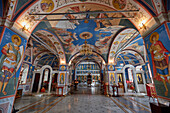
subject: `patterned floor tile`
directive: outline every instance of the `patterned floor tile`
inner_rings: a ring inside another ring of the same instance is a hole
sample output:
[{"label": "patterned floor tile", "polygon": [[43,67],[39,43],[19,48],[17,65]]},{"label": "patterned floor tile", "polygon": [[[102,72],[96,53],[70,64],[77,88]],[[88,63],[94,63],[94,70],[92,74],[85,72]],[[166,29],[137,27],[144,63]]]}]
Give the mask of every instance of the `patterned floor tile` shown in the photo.
[{"label": "patterned floor tile", "polygon": [[16,100],[15,103],[15,107],[20,109],[19,113],[150,113],[150,109],[149,104],[148,97],[142,97],[144,98],[138,97],[129,96],[119,97],[107,97],[101,94],[101,92],[100,88],[96,87],[79,87],[78,90],[73,92],[73,94],[65,97],[56,97],[52,96],[38,97],[34,97],[30,96],[21,98]]}]

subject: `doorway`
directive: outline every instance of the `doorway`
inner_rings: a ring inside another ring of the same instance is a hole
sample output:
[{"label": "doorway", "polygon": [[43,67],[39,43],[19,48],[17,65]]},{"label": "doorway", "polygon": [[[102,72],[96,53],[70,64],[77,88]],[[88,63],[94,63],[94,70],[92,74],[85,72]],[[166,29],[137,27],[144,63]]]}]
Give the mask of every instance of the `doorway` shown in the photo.
[{"label": "doorway", "polygon": [[32,92],[37,92],[38,91],[38,87],[40,78],[40,73],[35,73],[35,77],[33,87]]},{"label": "doorway", "polygon": [[42,79],[41,88],[40,88],[42,93],[43,93],[47,92],[49,87],[50,74],[50,70],[51,69],[47,68],[43,70],[43,75]]},{"label": "doorway", "polygon": [[134,77],[133,73],[134,73],[132,69],[130,67],[126,67],[128,68],[125,68],[125,75],[127,87],[127,92],[130,93],[134,93],[135,92],[135,88]]}]

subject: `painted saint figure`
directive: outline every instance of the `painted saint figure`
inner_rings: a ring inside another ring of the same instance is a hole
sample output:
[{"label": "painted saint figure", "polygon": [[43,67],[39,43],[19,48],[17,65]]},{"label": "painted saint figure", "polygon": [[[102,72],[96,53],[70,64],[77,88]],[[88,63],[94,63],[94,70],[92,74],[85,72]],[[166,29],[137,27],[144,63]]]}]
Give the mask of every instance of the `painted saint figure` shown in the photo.
[{"label": "painted saint figure", "polygon": [[153,65],[154,79],[159,80],[157,81],[162,81],[166,90],[165,92],[165,96],[169,95],[168,94],[168,90],[166,82],[170,83],[170,77],[168,68],[169,58],[169,54],[170,56],[169,52],[164,46],[161,41],[158,41],[159,37],[159,34],[156,32],[154,32],[150,37],[150,42],[152,43],[150,47],[150,49],[152,60]]},{"label": "painted saint figure", "polygon": [[[5,89],[10,79],[11,78],[12,78],[15,73],[16,69],[17,66],[21,58],[21,55],[19,49],[19,45],[21,44],[21,40],[19,36],[17,35],[13,35],[11,39],[12,39],[12,42],[8,43],[3,47],[1,51],[2,53],[2,55],[0,59],[0,92],[1,94],[1,90],[2,88],[2,93],[5,95],[8,93],[4,91],[6,90]],[[2,87],[3,85],[3,90]],[[15,91],[15,86],[14,89]]]},{"label": "painted saint figure", "polygon": [[64,84],[64,75],[65,77],[64,73],[61,73],[60,76],[60,84]]}]

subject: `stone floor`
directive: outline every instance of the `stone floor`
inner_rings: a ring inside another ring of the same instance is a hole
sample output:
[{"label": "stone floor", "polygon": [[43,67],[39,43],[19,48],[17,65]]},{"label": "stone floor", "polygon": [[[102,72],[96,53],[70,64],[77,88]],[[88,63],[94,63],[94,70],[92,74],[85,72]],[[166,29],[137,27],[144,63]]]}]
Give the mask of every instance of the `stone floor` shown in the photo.
[{"label": "stone floor", "polygon": [[[16,100],[14,105],[16,109],[19,109],[19,113],[149,113],[151,112],[149,104],[149,99],[147,96],[140,97],[136,96],[127,96],[113,97],[109,97],[102,95],[101,96],[101,91],[99,87],[79,87],[77,91],[74,91],[72,95],[65,96],[61,97],[49,96],[24,96]],[[150,101],[153,101],[152,98]]]}]

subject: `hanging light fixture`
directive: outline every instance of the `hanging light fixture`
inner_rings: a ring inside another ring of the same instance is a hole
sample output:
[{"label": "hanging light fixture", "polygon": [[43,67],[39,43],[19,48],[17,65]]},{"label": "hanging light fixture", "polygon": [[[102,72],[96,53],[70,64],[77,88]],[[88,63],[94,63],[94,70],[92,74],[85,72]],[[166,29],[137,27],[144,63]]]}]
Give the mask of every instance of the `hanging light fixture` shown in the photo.
[{"label": "hanging light fixture", "polygon": [[91,49],[90,45],[88,45],[86,40],[87,36],[88,35],[83,36],[85,37],[85,43],[84,41],[85,45],[84,43],[81,48],[80,53],[84,55],[88,55],[92,54],[92,47]]}]

